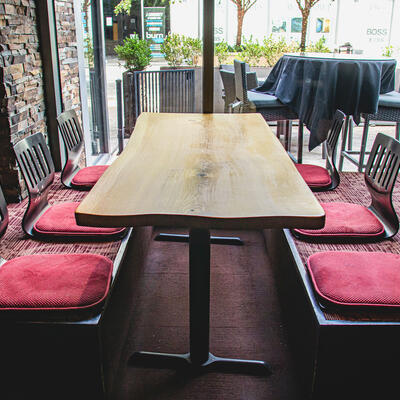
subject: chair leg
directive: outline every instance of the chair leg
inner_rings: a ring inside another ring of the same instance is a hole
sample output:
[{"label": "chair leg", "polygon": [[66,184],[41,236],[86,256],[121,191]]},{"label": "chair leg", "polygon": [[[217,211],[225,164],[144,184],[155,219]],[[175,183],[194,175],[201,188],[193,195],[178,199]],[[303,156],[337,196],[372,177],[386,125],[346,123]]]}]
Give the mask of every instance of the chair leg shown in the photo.
[{"label": "chair leg", "polygon": [[286,120],[286,130],[285,135],[287,136],[288,146],[288,150],[290,153],[291,148],[292,132],[292,121],[290,120]]},{"label": "chair leg", "polygon": [[278,133],[276,135],[279,139],[282,134],[285,134],[285,129],[284,122],[286,121],[277,121],[277,130],[276,132]]},{"label": "chair leg", "polygon": [[365,118],[363,131],[361,143],[360,154],[358,168],[358,172],[362,172],[364,164],[364,159],[365,157],[367,140],[369,127],[369,121],[370,119],[368,115],[365,115]]},{"label": "chair leg", "polygon": [[303,149],[303,140],[304,126],[303,122],[299,120],[298,131],[298,155],[297,159],[300,164],[302,163]]},{"label": "chair leg", "polygon": [[400,124],[398,121],[396,124],[395,139],[399,141],[400,141]]},{"label": "chair leg", "polygon": [[291,133],[289,129],[289,121],[285,120],[284,122],[283,120],[284,130],[284,147],[286,151],[290,151],[291,143]]},{"label": "chair leg", "polygon": [[339,170],[341,173],[343,169],[344,157],[344,153],[346,145],[348,133],[349,123],[349,119],[350,118],[346,117],[345,124],[342,129],[342,139],[340,152],[339,159]]},{"label": "chair leg", "polygon": [[352,116],[348,116],[346,117],[346,121],[348,128],[348,143],[347,148],[350,152],[352,150],[353,144],[353,123]]}]

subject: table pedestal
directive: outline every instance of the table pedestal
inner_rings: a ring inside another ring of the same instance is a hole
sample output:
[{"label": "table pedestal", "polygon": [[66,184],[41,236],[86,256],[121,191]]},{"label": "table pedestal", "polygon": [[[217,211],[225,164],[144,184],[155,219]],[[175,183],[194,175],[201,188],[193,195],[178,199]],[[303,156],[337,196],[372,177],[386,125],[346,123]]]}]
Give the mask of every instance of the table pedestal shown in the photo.
[{"label": "table pedestal", "polygon": [[269,365],[263,361],[234,359],[217,357],[209,352],[209,320],[210,298],[210,234],[208,229],[191,229],[189,237],[190,311],[190,353],[184,354],[174,354],[147,352],[135,352],[129,362],[137,366],[160,368],[183,369],[189,368],[195,372],[215,371],[244,373],[260,375],[266,375],[271,373]]}]

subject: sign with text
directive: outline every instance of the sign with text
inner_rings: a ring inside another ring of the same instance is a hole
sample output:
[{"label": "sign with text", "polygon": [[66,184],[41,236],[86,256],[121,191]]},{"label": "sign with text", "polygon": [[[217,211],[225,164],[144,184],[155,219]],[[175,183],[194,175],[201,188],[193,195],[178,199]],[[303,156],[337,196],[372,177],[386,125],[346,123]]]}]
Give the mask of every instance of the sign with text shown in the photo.
[{"label": "sign with text", "polygon": [[144,31],[145,39],[149,42],[150,48],[152,52],[152,57],[162,57],[161,48],[161,44],[163,43],[165,36],[165,7],[144,7]]}]

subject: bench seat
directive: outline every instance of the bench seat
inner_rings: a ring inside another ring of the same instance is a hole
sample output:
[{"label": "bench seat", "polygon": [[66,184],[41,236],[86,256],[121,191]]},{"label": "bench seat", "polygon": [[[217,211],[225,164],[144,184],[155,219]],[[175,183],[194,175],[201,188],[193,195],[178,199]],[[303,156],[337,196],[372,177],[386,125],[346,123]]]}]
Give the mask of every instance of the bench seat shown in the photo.
[{"label": "bench seat", "polygon": [[[44,309],[37,313],[33,311],[22,319],[15,313],[0,309],[0,351],[3,360],[0,370],[3,383],[1,393],[6,398],[26,398],[26,391],[35,398],[32,393],[36,393],[40,398],[65,398],[72,398],[84,393],[86,398],[104,399],[114,379],[110,365],[119,363],[119,356],[116,343],[122,342],[124,333],[119,320],[114,316],[118,313],[110,300],[114,290],[117,276],[120,272],[129,239],[133,236],[132,228],[120,241],[98,242],[67,242],[69,241],[45,242],[31,239],[23,232],[21,223],[27,204],[26,198],[21,203],[8,205],[9,217],[8,229],[0,242],[0,257],[10,260],[23,256],[54,254],[88,255],[103,256],[112,261],[111,281],[108,295],[100,307],[94,307],[88,312],[74,314],[73,309],[67,314],[52,310],[48,314]],[[87,193],[69,189],[61,186],[59,173],[56,177],[50,190],[49,197],[52,204],[81,201]]]},{"label": "bench seat", "polygon": [[[290,230],[285,230],[265,230],[264,235],[267,247],[279,284],[279,293],[289,330],[290,340],[299,363],[308,398],[318,399],[343,398],[359,398],[363,394],[369,396],[375,391],[380,395],[394,388],[400,351],[398,344],[400,332],[400,310],[346,308],[342,306],[326,308],[319,302],[306,267],[308,257],[315,253],[331,251],[400,253],[400,233],[390,239],[371,243],[316,243],[303,241],[294,237]],[[320,202],[348,202],[369,206],[370,199],[364,183],[363,173],[347,173],[340,174],[341,184],[333,191],[314,193]],[[393,201],[396,212],[400,214],[400,183],[398,178],[393,194]]]}]

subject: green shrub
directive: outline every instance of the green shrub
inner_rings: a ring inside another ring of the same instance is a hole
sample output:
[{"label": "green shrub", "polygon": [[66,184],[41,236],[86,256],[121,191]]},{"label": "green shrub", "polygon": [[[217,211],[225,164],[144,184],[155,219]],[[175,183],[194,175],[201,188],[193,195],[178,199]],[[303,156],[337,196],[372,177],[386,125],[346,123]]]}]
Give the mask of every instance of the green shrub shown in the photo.
[{"label": "green shrub", "polygon": [[115,51],[119,58],[125,62],[124,67],[129,71],[138,71],[143,70],[146,66],[150,64],[151,58],[151,51],[148,43],[146,40],[140,39],[136,34],[129,37],[124,40],[123,45],[119,45],[115,47]]},{"label": "green shrub", "polygon": [[221,42],[216,44],[215,47],[215,54],[218,60],[219,64],[220,64],[224,63],[227,59],[228,58],[229,48],[228,44],[224,41]]},{"label": "green shrub", "polygon": [[239,56],[237,57],[239,58],[243,61],[251,65],[255,65],[258,64],[263,54],[262,47],[258,42],[257,39],[254,43],[251,35],[249,41],[244,38],[242,47],[243,49]]},{"label": "green shrub", "polygon": [[170,66],[175,67],[182,64],[184,59],[184,55],[182,49],[182,41],[183,43],[182,37],[178,34],[173,34],[169,33],[165,39],[161,46],[161,50],[164,55],[165,60],[167,61]]},{"label": "green shrub", "polygon": [[326,45],[326,39],[323,35],[314,45],[314,43],[310,43],[306,48],[307,52],[324,53],[330,53],[331,51]]},{"label": "green shrub", "polygon": [[382,56],[391,57],[393,56],[394,49],[392,45],[389,45],[387,46],[383,49]]},{"label": "green shrub", "polygon": [[274,39],[271,34],[268,38],[264,38],[262,47],[262,54],[266,61],[268,66],[274,66],[278,60],[282,57],[284,53],[293,52],[298,50],[298,44],[294,42],[289,43],[288,44],[284,38]]},{"label": "green shrub", "polygon": [[202,43],[201,39],[182,36],[181,38],[182,42],[182,47],[183,59],[186,64],[191,65],[197,65],[198,63],[198,58],[202,53]]}]

